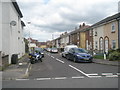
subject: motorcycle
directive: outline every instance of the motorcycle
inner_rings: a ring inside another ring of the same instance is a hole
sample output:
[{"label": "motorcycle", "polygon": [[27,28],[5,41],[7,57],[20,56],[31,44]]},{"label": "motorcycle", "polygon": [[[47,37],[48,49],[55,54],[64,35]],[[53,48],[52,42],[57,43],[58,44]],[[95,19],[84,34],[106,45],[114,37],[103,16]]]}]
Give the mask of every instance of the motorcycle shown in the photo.
[{"label": "motorcycle", "polygon": [[42,63],[42,55],[40,53],[36,53],[35,55],[36,61],[41,61]]},{"label": "motorcycle", "polygon": [[30,63],[33,64],[39,61],[43,62],[42,61],[42,55],[41,55],[37,53],[30,53],[29,56]]}]

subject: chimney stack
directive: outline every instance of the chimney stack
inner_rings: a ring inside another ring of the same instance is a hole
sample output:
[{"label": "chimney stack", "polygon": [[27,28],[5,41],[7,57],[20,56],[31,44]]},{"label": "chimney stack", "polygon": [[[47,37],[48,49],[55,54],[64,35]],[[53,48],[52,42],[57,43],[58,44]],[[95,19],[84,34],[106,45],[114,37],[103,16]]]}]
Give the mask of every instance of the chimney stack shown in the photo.
[{"label": "chimney stack", "polygon": [[83,23],[83,28],[85,25],[85,23]]}]

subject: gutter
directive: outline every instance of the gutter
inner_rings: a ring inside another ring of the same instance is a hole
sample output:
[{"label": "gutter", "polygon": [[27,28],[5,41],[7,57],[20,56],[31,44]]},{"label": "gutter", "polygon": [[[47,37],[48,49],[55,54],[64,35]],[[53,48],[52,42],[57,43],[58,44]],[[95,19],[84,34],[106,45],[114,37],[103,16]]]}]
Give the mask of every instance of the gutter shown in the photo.
[{"label": "gutter", "polygon": [[21,19],[23,16],[17,3],[16,0],[11,0],[13,5],[18,13]]}]

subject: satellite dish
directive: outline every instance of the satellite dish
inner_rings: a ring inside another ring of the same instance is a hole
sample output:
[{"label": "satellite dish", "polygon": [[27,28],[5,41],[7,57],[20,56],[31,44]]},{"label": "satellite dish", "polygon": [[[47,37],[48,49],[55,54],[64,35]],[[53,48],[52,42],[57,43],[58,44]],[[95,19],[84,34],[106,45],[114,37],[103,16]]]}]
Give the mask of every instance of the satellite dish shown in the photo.
[{"label": "satellite dish", "polygon": [[11,21],[10,24],[12,26],[16,26],[17,22],[16,24],[16,21]]}]

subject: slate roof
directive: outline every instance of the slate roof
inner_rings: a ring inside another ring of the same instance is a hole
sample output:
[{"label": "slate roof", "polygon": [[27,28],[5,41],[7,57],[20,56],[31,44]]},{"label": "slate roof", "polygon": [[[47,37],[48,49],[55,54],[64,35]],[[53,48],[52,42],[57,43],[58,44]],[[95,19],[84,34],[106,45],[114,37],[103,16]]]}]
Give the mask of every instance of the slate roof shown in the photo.
[{"label": "slate roof", "polygon": [[104,23],[108,22],[112,20],[120,18],[120,13],[118,13],[112,16],[110,16],[96,23],[92,25],[92,27],[97,26]]}]

